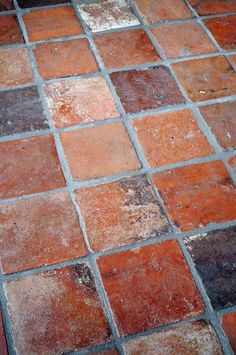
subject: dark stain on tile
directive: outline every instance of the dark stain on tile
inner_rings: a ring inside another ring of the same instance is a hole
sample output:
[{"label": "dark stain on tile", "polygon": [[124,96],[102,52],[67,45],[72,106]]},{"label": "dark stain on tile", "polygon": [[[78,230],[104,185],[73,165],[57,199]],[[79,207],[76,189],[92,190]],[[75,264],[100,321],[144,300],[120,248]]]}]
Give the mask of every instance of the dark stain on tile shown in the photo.
[{"label": "dark stain on tile", "polygon": [[96,292],[96,288],[94,278],[89,267],[85,264],[77,264],[73,266],[72,265],[71,269],[73,272],[73,274],[77,284],[81,286],[82,285],[91,290],[94,292]]},{"label": "dark stain on tile", "polygon": [[14,9],[13,2],[12,0],[0,0],[0,11],[5,11]]},{"label": "dark stain on tile", "polygon": [[28,8],[35,7],[53,5],[60,4],[68,2],[70,2],[70,0],[18,0],[18,3],[21,8]]}]

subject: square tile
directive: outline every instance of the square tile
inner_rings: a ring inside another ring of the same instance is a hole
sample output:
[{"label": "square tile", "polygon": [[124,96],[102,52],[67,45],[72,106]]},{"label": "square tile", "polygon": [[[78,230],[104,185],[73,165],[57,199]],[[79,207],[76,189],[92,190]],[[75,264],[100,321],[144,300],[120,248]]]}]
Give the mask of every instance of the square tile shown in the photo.
[{"label": "square tile", "polygon": [[230,15],[232,16],[218,17],[214,18],[210,18],[204,21],[207,26],[223,50],[232,50],[236,49],[236,36],[235,32],[236,24],[236,15]]},{"label": "square tile", "polygon": [[157,332],[128,341],[125,345],[126,354],[129,355],[161,354],[176,355],[176,354],[187,355],[193,354],[198,355],[202,354],[213,355],[224,355],[217,335],[214,329],[210,324],[210,323],[204,320],[200,320],[193,322],[187,323],[181,326],[175,327],[165,330]]},{"label": "square tile", "polygon": [[92,77],[90,78],[77,78],[74,80],[67,80],[46,84],[44,86],[44,91],[51,115],[56,127],[63,127],[81,124],[87,122],[101,120],[109,118],[118,118],[119,116],[114,100],[105,79],[101,77]]},{"label": "square tile", "polygon": [[63,41],[40,44],[35,47],[34,52],[39,72],[39,73],[43,79],[49,79],[59,77],[64,77],[76,75],[89,73],[98,71],[98,67],[96,61],[92,52],[89,47],[87,39],[73,39],[71,40]]},{"label": "square tile", "polygon": [[193,55],[197,55],[203,53],[215,52],[216,48],[211,41],[200,25],[195,22],[190,23],[184,23],[164,24],[160,26],[152,28],[152,32],[158,43],[164,52],[166,57],[171,58],[176,58],[189,56]]},{"label": "square tile", "polygon": [[88,27],[92,32],[97,32],[107,30],[138,25],[140,24],[137,18],[135,17],[130,8],[125,0],[101,0],[98,2],[94,2],[81,4],[77,5],[82,18]]},{"label": "square tile", "polygon": [[153,327],[167,324],[181,320],[189,317],[193,317],[203,312],[203,305],[198,291],[193,281],[192,276],[183,257],[182,252],[176,240],[169,240],[164,242],[158,243],[132,250],[124,251],[113,254],[103,256],[98,258],[98,264],[103,282],[105,287],[118,329],[121,335],[125,335],[143,331]]},{"label": "square tile", "polygon": [[209,0],[187,0],[200,15],[205,15],[218,14],[226,12],[232,12],[236,11],[236,4],[234,0],[213,0],[215,1]]},{"label": "square tile", "polygon": [[234,353],[236,353],[236,312],[231,313],[227,314],[226,314],[222,316],[222,322],[221,320],[222,326],[224,331],[227,336],[231,346]]},{"label": "square tile", "polygon": [[75,13],[72,7],[66,6],[59,7],[54,7],[36,10],[27,13],[23,16],[23,20],[25,24],[27,30],[28,36],[30,41],[36,41],[68,36],[73,35],[82,34],[83,30]]},{"label": "square tile", "polygon": [[217,309],[230,306],[235,305],[236,299],[235,287],[236,281],[236,227],[235,226],[225,229],[217,230],[186,238],[184,240],[185,245],[193,260],[197,270],[202,280],[213,307]]},{"label": "square tile", "polygon": [[53,137],[49,135],[43,135],[19,140],[4,142],[0,142],[0,199],[4,199],[17,196],[56,189],[65,186],[65,180],[60,165]]},{"label": "square tile", "polygon": [[236,189],[227,171],[222,162],[218,161],[211,161],[206,163],[202,163],[170,169],[153,175],[156,186],[160,193],[169,214],[174,223],[180,230],[184,231],[202,227],[212,223],[222,222],[235,219],[236,217]]},{"label": "square tile", "polygon": [[144,63],[149,62],[155,62],[161,60],[150,40],[147,34],[141,29],[136,30],[132,30],[112,33],[94,36],[93,38],[100,55],[105,65],[109,69],[116,68],[124,66],[135,65]]},{"label": "square tile", "polygon": [[188,8],[184,1],[185,0],[157,0],[159,1],[153,0],[133,0],[133,2],[136,6],[138,10],[147,22],[158,22],[162,21],[175,19],[190,18],[193,16],[191,12]]},{"label": "square tile", "polygon": [[5,336],[2,320],[1,308],[0,311],[0,351],[1,355],[6,355],[8,354],[7,349],[6,341]]},{"label": "square tile", "polygon": [[4,136],[12,134],[21,133],[29,131],[47,129],[49,128],[46,118],[44,114],[39,95],[36,87],[31,87],[22,89],[8,90],[0,92],[0,136]]},{"label": "square tile", "polygon": [[23,39],[20,29],[18,21],[16,15],[1,15],[0,18],[1,35],[0,38],[0,45],[3,45],[16,43],[20,43],[24,42]]},{"label": "square tile", "polygon": [[128,135],[122,123],[110,123],[104,125],[84,128],[67,132],[65,131],[60,134],[62,143],[71,173],[74,179],[83,179],[81,180],[96,178],[104,176],[111,175],[127,171],[138,169],[140,165],[133,147]]},{"label": "square tile", "polygon": [[213,99],[235,94],[236,92],[236,73],[224,56],[218,56],[214,57],[204,58],[180,62],[172,64],[173,69],[176,75],[189,97],[193,101],[201,101]]},{"label": "square tile", "polygon": [[209,155],[214,153],[213,149],[209,144],[206,137],[200,129],[194,116],[191,110],[180,110],[182,111],[177,111],[154,115],[149,115],[133,120],[133,125],[137,133],[138,139],[143,149],[148,162],[151,167],[156,167],[182,161]]},{"label": "square tile", "polygon": [[223,149],[236,148],[236,101],[227,102],[211,105],[205,106],[200,108],[200,111],[204,119],[215,136],[218,143]]},{"label": "square tile", "polygon": [[21,278],[6,282],[4,286],[8,301],[8,306],[14,343],[17,350],[20,354],[60,354],[68,352],[75,349],[90,346],[97,343],[108,341],[111,336],[109,326],[103,311],[101,303],[96,290],[94,279],[89,267],[85,264],[79,264],[39,273],[34,274]]},{"label": "square tile", "polygon": [[4,11],[13,10],[14,8],[13,1],[11,0],[0,0],[0,11]]},{"label": "square tile", "polygon": [[18,4],[21,8],[29,8],[33,7],[46,6],[60,4],[70,2],[70,0],[17,0]]},{"label": "square tile", "polygon": [[77,190],[76,193],[76,199],[81,211],[85,224],[90,245],[93,250],[99,250],[113,248],[118,246],[130,244],[150,238],[162,235],[169,231],[168,223],[160,206],[151,184],[146,176],[142,175],[123,179],[116,181]]},{"label": "square tile", "polygon": [[227,161],[232,169],[234,174],[235,174],[236,177],[236,155],[233,156],[227,159]]},{"label": "square tile", "polygon": [[86,254],[86,249],[77,217],[71,201],[67,193],[62,192],[33,198],[29,198],[5,204],[0,204],[0,222],[1,268],[3,273],[11,273],[68,260],[82,256]]},{"label": "square tile", "polygon": [[33,82],[34,79],[31,66],[27,48],[22,47],[20,48],[16,48],[0,49],[0,87],[19,85]]},{"label": "square tile", "polygon": [[112,73],[110,76],[126,112],[133,113],[138,111],[161,107],[170,105],[183,103],[184,99],[168,69],[163,66],[156,66],[158,67],[153,67],[143,70],[132,70],[116,72]]}]

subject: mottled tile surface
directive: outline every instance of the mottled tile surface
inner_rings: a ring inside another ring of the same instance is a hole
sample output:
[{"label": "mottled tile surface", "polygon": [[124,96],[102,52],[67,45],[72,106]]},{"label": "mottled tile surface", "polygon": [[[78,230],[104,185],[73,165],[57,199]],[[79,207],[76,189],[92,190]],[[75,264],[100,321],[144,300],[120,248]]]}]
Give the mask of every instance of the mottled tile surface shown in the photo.
[{"label": "mottled tile surface", "polygon": [[232,12],[236,11],[236,4],[235,0],[213,0],[215,1],[209,0],[187,0],[200,15],[205,15],[218,14],[226,12]]},{"label": "mottled tile surface", "polygon": [[35,130],[48,129],[49,127],[41,105],[39,95],[36,87],[32,87],[30,88],[11,90],[0,92],[0,136],[4,136],[12,134],[21,133]]},{"label": "mottled tile surface", "polygon": [[107,249],[136,242],[164,234],[168,231],[168,222],[161,209],[151,184],[145,175],[127,178],[106,184],[98,185],[82,189],[76,190],[76,198],[86,225],[87,235],[91,246],[93,250]]},{"label": "mottled tile surface", "polygon": [[23,42],[23,38],[20,30],[16,15],[2,15],[0,18],[1,35],[0,36],[0,45],[3,45],[17,43],[21,43]]},{"label": "mottled tile surface", "polygon": [[234,353],[236,353],[236,312],[234,312],[232,313],[226,314],[222,316],[222,320],[221,321],[223,329],[228,338],[229,341]]},{"label": "mottled tile surface", "polygon": [[222,49],[227,50],[231,50],[236,49],[236,15],[232,15],[228,16],[215,18],[211,18],[204,21],[207,26],[208,27],[215,38],[220,45]]},{"label": "mottled tile surface", "polygon": [[232,169],[234,174],[236,175],[236,155],[233,156],[227,159],[228,162]]},{"label": "mottled tile surface", "polygon": [[183,103],[184,100],[175,82],[168,69],[162,65],[157,67],[152,67],[145,70],[132,70],[116,72],[112,73],[110,76],[126,112],[132,113],[137,111],[155,108],[170,105]]},{"label": "mottled tile surface", "polygon": [[180,249],[177,242],[173,240],[169,240],[161,243],[158,243],[133,250],[125,251],[105,256],[98,258],[98,264],[105,287],[116,322],[121,335],[139,332],[152,327],[162,325],[197,315],[203,311],[203,305],[199,294],[194,283],[190,272],[184,260]]},{"label": "mottled tile surface", "polygon": [[44,6],[60,4],[68,2],[70,2],[70,0],[18,0],[18,5],[22,8],[29,8],[33,7]]},{"label": "mottled tile surface", "polygon": [[78,264],[71,266],[65,267],[58,269],[30,275],[20,279],[10,281],[5,284],[13,336],[14,344],[19,354],[31,354],[40,355],[61,354],[77,348],[85,347],[97,343],[109,340],[110,336],[110,330],[102,309],[101,303],[97,294],[93,276],[88,266],[84,264]]},{"label": "mottled tile surface", "polygon": [[200,235],[194,236],[184,239],[184,242],[195,264],[196,268],[200,275],[209,297],[214,308],[218,309],[236,304],[236,295],[235,291],[236,277],[236,226],[224,229],[208,232]]},{"label": "mottled tile surface", "polygon": [[11,0],[0,0],[0,11],[5,11],[14,9],[13,1]]},{"label": "mottled tile surface", "polygon": [[8,354],[7,349],[6,341],[5,336],[2,320],[1,308],[0,311],[0,351],[1,355],[6,355]]}]

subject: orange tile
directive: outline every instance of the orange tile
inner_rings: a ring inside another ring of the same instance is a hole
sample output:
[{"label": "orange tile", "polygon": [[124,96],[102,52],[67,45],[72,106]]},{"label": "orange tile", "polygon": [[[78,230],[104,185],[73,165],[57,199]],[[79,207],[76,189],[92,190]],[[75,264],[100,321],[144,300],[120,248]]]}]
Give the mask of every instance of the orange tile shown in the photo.
[{"label": "orange tile", "polygon": [[220,14],[221,13],[228,12],[232,12],[236,11],[236,5],[235,0],[188,0],[188,1],[195,9],[200,15]]},{"label": "orange tile", "polygon": [[236,35],[235,31],[236,25],[236,15],[230,15],[230,16],[211,18],[204,21],[207,26],[223,50],[232,50],[236,49]]},{"label": "orange tile", "polygon": [[21,43],[23,42],[23,38],[20,30],[16,15],[2,15],[0,18],[1,35],[0,38],[0,45],[10,44],[17,43]]},{"label": "orange tile", "polygon": [[232,55],[229,56],[229,57],[235,65],[236,67],[236,54]]},{"label": "orange tile", "polygon": [[1,311],[0,309],[0,354],[2,355],[6,355],[8,354],[7,349],[6,341],[4,331],[2,320],[2,316]]},{"label": "orange tile", "polygon": [[227,314],[226,314],[222,316],[222,321],[221,321],[224,331],[227,336],[234,353],[236,353],[236,312],[231,313]]}]

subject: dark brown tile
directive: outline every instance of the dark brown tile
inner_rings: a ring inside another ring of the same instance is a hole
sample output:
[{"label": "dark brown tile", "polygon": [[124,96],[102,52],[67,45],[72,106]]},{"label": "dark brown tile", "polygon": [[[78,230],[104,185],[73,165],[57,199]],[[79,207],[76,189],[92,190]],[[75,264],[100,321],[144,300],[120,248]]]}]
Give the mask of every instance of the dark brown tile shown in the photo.
[{"label": "dark brown tile", "polygon": [[53,5],[65,3],[70,2],[70,0],[16,0],[18,1],[18,5],[22,8],[27,8],[43,6]]},{"label": "dark brown tile", "polygon": [[0,0],[0,12],[2,11],[13,10],[14,8],[13,1],[11,0]]}]

